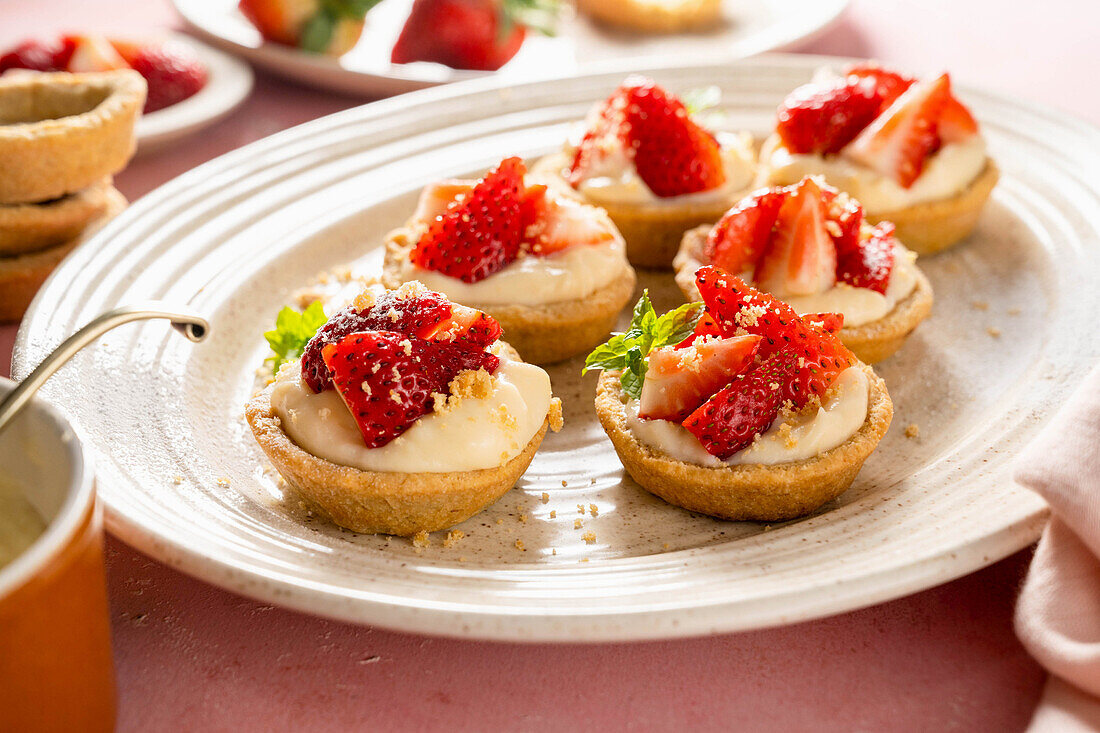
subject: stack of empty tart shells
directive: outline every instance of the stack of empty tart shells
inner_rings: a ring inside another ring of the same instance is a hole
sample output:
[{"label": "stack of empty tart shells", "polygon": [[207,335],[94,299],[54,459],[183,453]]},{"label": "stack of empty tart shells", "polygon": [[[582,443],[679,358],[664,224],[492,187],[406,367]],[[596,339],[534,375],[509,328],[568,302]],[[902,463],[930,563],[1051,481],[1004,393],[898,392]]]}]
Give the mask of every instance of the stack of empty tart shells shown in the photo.
[{"label": "stack of empty tart shells", "polygon": [[138,72],[124,70],[99,73],[22,73],[0,77],[0,321],[19,321],[41,283],[67,254],[125,207],[127,201],[112,185],[112,176],[125,167],[135,150],[134,127],[145,101],[146,83]]}]

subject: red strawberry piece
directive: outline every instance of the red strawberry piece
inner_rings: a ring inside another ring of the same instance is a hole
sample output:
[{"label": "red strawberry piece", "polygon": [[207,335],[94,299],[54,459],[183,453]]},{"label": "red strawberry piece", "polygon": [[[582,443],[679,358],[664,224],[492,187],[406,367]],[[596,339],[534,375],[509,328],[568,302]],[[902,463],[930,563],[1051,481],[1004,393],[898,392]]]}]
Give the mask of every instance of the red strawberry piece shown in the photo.
[{"label": "red strawberry piece", "polygon": [[147,82],[148,92],[144,112],[149,113],[168,107],[192,96],[204,87],[208,77],[206,67],[190,49],[182,44],[168,43],[163,45],[147,44],[137,44],[115,41],[114,46],[129,65],[143,76]]},{"label": "red strawberry piece", "polygon": [[724,336],[751,334],[761,335],[760,356],[767,358],[781,350],[791,350],[799,359],[798,374],[784,387],[785,397],[798,406],[804,405],[811,395],[823,395],[839,373],[856,362],[855,358],[836,336],[801,319],[789,305],[744,283],[739,277],[714,267],[704,266],[696,272],[696,283],[708,312],[714,319]]},{"label": "red strawberry piece", "polygon": [[795,89],[778,109],[776,130],[785,147],[794,153],[836,153],[857,136],[880,113],[882,102],[875,81],[849,77],[824,84],[811,83]]},{"label": "red strawberry piece", "polygon": [[826,226],[825,211],[826,207],[822,190],[812,178],[806,178],[790,189],[778,212],[771,240],[757,263],[753,276],[754,283],[761,289],[781,295],[804,295],[822,292],[835,285],[836,259],[836,247]]},{"label": "red strawberry piece", "polygon": [[881,109],[884,110],[888,107],[915,82],[915,79],[887,69],[873,63],[861,63],[853,66],[848,70],[847,76],[872,80],[881,99]]},{"label": "red strawberry piece", "polygon": [[722,339],[708,339],[684,348],[666,347],[655,349],[648,356],[648,367],[640,396],[639,417],[646,419],[662,419],[680,422],[718,390],[751,365],[760,340],[760,336],[745,336]]},{"label": "red strawberry piece", "polygon": [[712,317],[704,311],[698,320],[692,333],[674,347],[678,349],[684,348],[694,343],[698,340],[707,337],[722,338],[722,332]]},{"label": "red strawberry piece", "polygon": [[813,314],[803,314],[801,318],[812,325],[831,334],[837,334],[843,326],[844,315],[840,313],[815,313]]},{"label": "red strawberry piece", "polygon": [[491,373],[498,365],[497,357],[483,352],[472,352],[450,344],[426,341],[393,331],[368,331],[349,334],[338,342],[326,344],[322,350],[322,357],[332,376],[335,387],[355,419],[368,448],[382,447],[403,433],[419,418],[431,410],[434,393],[448,394],[448,384],[461,370],[483,368]]},{"label": "red strawberry piece", "polygon": [[781,206],[786,196],[784,189],[775,188],[755,192],[742,200],[723,216],[708,235],[704,250],[706,261],[731,272],[740,272],[753,268],[767,246]]},{"label": "red strawberry piece", "polygon": [[477,183],[468,195],[456,201],[434,220],[411,252],[411,261],[419,267],[440,272],[468,283],[478,282],[515,260],[521,249],[527,227],[532,223],[533,207],[529,202],[530,198],[544,196],[545,190],[541,187],[534,187],[529,191],[524,184],[525,166],[518,157],[506,159]]},{"label": "red strawberry piece", "polygon": [[883,222],[872,228],[870,237],[859,242],[858,246],[846,252],[838,258],[837,269],[837,279],[852,286],[870,289],[884,294],[888,288],[893,266],[896,241],[894,237],[894,225],[888,222]]},{"label": "red strawberry piece", "polygon": [[826,185],[822,190],[823,199],[826,205],[826,218],[836,226],[826,225],[835,245],[838,259],[844,253],[855,249],[859,246],[860,233],[864,217],[862,206],[854,199],[846,195],[841,195],[838,191]]},{"label": "red strawberry piece", "polygon": [[69,35],[62,38],[64,49],[63,55],[69,56],[65,65],[65,70],[76,73],[98,72],[129,68],[128,64],[107,39],[101,36],[91,35]]},{"label": "red strawberry piece", "polygon": [[0,74],[9,69],[26,69],[40,71],[57,71],[66,70],[68,61],[73,49],[60,40],[47,42],[31,39],[19,44],[0,56]]},{"label": "red strawberry piece", "polygon": [[683,426],[697,437],[708,453],[724,460],[751,444],[756,436],[769,428],[777,415],[780,407],[786,397],[783,386],[793,380],[798,370],[798,358],[791,350],[783,350],[774,354],[757,367],[736,377],[731,383],[700,406],[683,421]]},{"label": "red strawberry piece", "polygon": [[407,20],[391,52],[391,62],[397,64],[423,61],[440,63],[455,69],[497,70],[517,53],[526,36],[527,27],[518,21],[515,9],[520,4],[514,0],[415,0]]},{"label": "red strawberry piece", "polygon": [[[303,377],[309,386],[317,393],[332,386],[331,377],[321,356],[324,346],[340,341],[351,333],[378,330],[392,331],[423,339],[432,338],[451,322],[453,305],[441,294],[429,291],[407,298],[398,297],[397,291],[387,291],[377,297],[369,307],[361,310],[353,303],[334,315],[307,344],[301,360]],[[457,335],[448,334],[446,340],[457,341]],[[498,330],[500,325],[492,321]]]},{"label": "red strawberry piece", "polygon": [[719,144],[711,133],[695,123],[680,100],[649,80],[640,80],[625,88],[625,106],[623,110],[628,146],[633,155],[637,173],[657,197],[670,197],[717,188],[725,182],[725,173]]},{"label": "red strawberry piece", "polygon": [[607,219],[597,213],[595,209],[572,199],[543,196],[533,216],[534,223],[529,226],[526,233],[531,253],[538,256],[549,255],[577,244],[600,245],[615,239],[615,234]]},{"label": "red strawberry piece", "polygon": [[430,337],[435,340],[448,341],[472,350],[481,350],[498,340],[502,333],[502,328],[497,321],[482,311],[452,303],[452,312],[451,319],[444,323],[442,327]]},{"label": "red strawberry piece", "polygon": [[956,143],[965,141],[978,133],[978,123],[967,108],[953,96],[947,100],[940,117],[938,129],[939,135],[943,143]]},{"label": "red strawberry piece", "polygon": [[589,173],[608,152],[626,145],[624,111],[626,103],[626,85],[616,90],[589,118],[587,129],[575,153],[566,178],[572,186],[577,187],[587,177]]},{"label": "red strawberry piece", "polygon": [[926,158],[939,147],[938,123],[942,112],[950,97],[950,82],[946,74],[933,80],[915,83],[844,149],[844,154],[856,162],[891,178],[904,187],[909,187],[921,173]]}]

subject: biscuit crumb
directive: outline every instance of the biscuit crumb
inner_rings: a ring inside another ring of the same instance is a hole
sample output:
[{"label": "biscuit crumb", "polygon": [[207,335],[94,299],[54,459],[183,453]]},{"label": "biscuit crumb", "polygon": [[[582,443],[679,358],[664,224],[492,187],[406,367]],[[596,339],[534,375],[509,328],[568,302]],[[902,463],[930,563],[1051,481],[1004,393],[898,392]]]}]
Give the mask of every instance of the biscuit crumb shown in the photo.
[{"label": "biscuit crumb", "polygon": [[550,495],[546,492],[542,492],[541,497],[541,503],[546,504],[549,502]]},{"label": "biscuit crumb", "polygon": [[506,404],[500,404],[495,411],[491,413],[490,417],[507,431],[514,432],[518,430],[518,421],[510,412]]},{"label": "biscuit crumb", "polygon": [[908,438],[915,438],[919,437],[919,426],[915,423],[911,423],[904,429],[904,435]]},{"label": "biscuit crumb", "polygon": [[563,479],[561,482],[562,487],[567,487],[567,481]]},{"label": "biscuit crumb", "polygon": [[549,516],[552,519],[556,518],[557,515],[556,510],[551,510]]},{"label": "biscuit crumb", "polygon": [[580,560],[580,562],[586,563],[589,562],[589,558],[585,557]]},{"label": "biscuit crumb", "polygon": [[670,544],[666,542],[667,543],[663,543],[662,548],[666,550],[670,549]]},{"label": "biscuit crumb", "polygon": [[993,326],[987,327],[987,332],[990,336],[995,338],[999,338],[1002,334],[1001,330]]},{"label": "biscuit crumb", "polygon": [[455,529],[457,530],[450,530],[443,541],[443,547],[451,547],[457,543],[457,542],[465,537],[465,533],[463,531]]},{"label": "biscuit crumb", "polygon": [[411,540],[414,547],[421,548],[426,547],[430,545],[430,536],[426,531],[420,530],[413,535]]},{"label": "biscuit crumb", "polygon": [[496,524],[499,525],[503,524],[503,521],[505,521],[501,518],[497,518],[496,520]]},{"label": "biscuit crumb", "polygon": [[464,556],[459,556],[458,561],[463,563],[467,561],[467,558]]},{"label": "biscuit crumb", "polygon": [[989,306],[988,302],[979,300],[975,300],[971,302],[972,307],[978,310],[987,310]]},{"label": "biscuit crumb", "polygon": [[578,518],[574,520],[574,529],[578,529],[582,528],[584,522],[580,519]]},{"label": "biscuit crumb", "polygon": [[596,536],[594,532],[590,531],[583,534],[582,539],[588,544],[595,544],[596,540]]},{"label": "biscuit crumb", "polygon": [[1022,312],[1020,308],[1016,307],[1008,309],[1007,314],[1011,316],[1017,316]]},{"label": "biscuit crumb", "polygon": [[355,309],[360,312],[364,311],[372,307],[376,300],[374,292],[369,288],[365,288],[353,299],[352,304]]},{"label": "biscuit crumb", "polygon": [[552,555],[555,555],[555,557],[557,553],[556,548],[552,548]]},{"label": "biscuit crumb", "polygon": [[582,515],[585,513],[586,509],[584,505],[585,504],[577,504],[578,513]]},{"label": "biscuit crumb", "polygon": [[183,477],[179,475],[175,475],[172,480],[173,484],[178,485],[182,484],[183,480]]},{"label": "biscuit crumb", "polygon": [[590,481],[590,485],[596,485],[597,481],[597,479],[596,478],[592,478]]},{"label": "biscuit crumb", "polygon": [[798,441],[796,437],[794,436],[792,427],[790,423],[785,422],[779,427],[778,434],[783,441],[785,448],[790,449],[797,447]]},{"label": "biscuit crumb", "polygon": [[523,523],[527,523],[528,518],[528,514],[519,514],[518,517],[519,522]]},{"label": "biscuit crumb", "polygon": [[564,422],[562,410],[562,403],[560,398],[555,397],[551,399],[548,413],[548,417],[550,429],[554,432],[559,432],[563,428]]},{"label": "biscuit crumb", "polygon": [[219,487],[226,488],[230,486],[230,479],[226,477],[220,477],[215,481]]},{"label": "biscuit crumb", "polygon": [[594,504],[589,504],[589,512],[592,517],[598,516],[598,507]]},{"label": "biscuit crumb", "polygon": [[521,539],[520,541],[518,538],[515,542],[515,546],[518,550],[522,551],[526,551],[525,545],[524,544]]}]

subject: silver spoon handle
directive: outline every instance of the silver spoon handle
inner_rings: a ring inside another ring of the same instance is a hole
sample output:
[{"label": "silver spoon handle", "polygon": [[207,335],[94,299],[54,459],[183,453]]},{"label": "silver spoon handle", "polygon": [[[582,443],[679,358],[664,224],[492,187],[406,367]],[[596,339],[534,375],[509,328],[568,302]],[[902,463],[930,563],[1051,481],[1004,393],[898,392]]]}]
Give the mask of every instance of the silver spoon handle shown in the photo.
[{"label": "silver spoon handle", "polygon": [[117,308],[99,315],[64,341],[55,349],[18,385],[0,403],[0,432],[17,415],[43,383],[81,349],[102,335],[118,326],[134,321],[150,319],[169,319],[172,323],[172,327],[192,342],[199,342],[205,338],[210,329],[209,323],[202,317],[190,309],[170,306],[157,302],[147,302]]}]

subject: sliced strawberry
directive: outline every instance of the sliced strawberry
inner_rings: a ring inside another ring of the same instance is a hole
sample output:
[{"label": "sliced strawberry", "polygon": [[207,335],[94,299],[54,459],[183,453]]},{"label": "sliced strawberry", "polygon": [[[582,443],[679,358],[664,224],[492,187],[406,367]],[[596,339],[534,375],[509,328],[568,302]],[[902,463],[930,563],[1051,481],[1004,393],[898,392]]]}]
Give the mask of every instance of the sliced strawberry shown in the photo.
[{"label": "sliced strawberry", "polygon": [[949,77],[945,74],[933,80],[915,83],[842,151],[843,155],[894,180],[903,187],[910,187],[920,174],[927,156],[939,147],[938,123],[942,112],[951,95]]},{"label": "sliced strawberry", "polygon": [[368,0],[353,2],[328,2],[324,0],[239,0],[238,8],[266,40],[303,49],[307,51],[338,56],[347,52],[357,43],[362,33],[365,13],[377,2]]},{"label": "sliced strawberry", "polygon": [[419,418],[430,411],[434,401],[433,393],[449,394],[449,382],[462,370],[483,368],[492,373],[499,364],[497,357],[483,352],[468,351],[455,345],[426,341],[393,331],[368,331],[349,334],[336,343],[327,343],[321,351],[325,366],[331,373],[335,387],[355,419],[368,449],[381,447],[403,433]]},{"label": "sliced strawberry", "polygon": [[699,318],[692,333],[682,341],[674,346],[675,348],[681,349],[691,345],[697,341],[708,337],[721,338],[723,333],[714,320],[708,313],[704,312]]},{"label": "sliced strawberry", "polygon": [[721,339],[710,339],[698,342],[685,348],[665,347],[651,351],[648,356],[648,367],[640,396],[639,417],[646,419],[661,419],[679,422],[726,384],[752,364],[760,340],[760,336],[743,336]]},{"label": "sliced strawberry", "polygon": [[893,267],[896,240],[894,236],[894,225],[888,222],[883,222],[872,228],[870,237],[860,242],[858,246],[846,252],[837,261],[837,279],[852,286],[870,289],[884,294],[888,288]]},{"label": "sliced strawberry", "polygon": [[577,244],[600,245],[615,239],[615,235],[608,220],[599,214],[597,210],[574,200],[558,197],[547,196],[542,198],[535,215],[534,223],[529,226],[526,232],[526,238],[530,245],[530,253],[545,256]]},{"label": "sliced strawberry", "polygon": [[915,79],[887,69],[871,62],[867,62],[854,65],[847,71],[847,76],[862,79],[869,79],[874,82],[876,91],[879,95],[881,100],[880,111],[887,108],[914,83]]},{"label": "sliced strawberry", "polygon": [[835,334],[839,332],[843,326],[843,322],[844,318],[842,313],[827,313],[802,314],[801,318],[812,325],[831,334]]},{"label": "sliced strawberry", "polygon": [[826,218],[836,226],[826,225],[835,245],[838,261],[844,254],[859,247],[860,233],[864,217],[862,206],[854,199],[846,195],[842,195],[832,187],[826,186],[821,189],[826,206]]},{"label": "sliced strawberry", "polygon": [[769,242],[780,208],[786,196],[784,189],[774,188],[755,192],[743,199],[722,217],[709,233],[704,249],[706,261],[731,272],[741,272],[753,268]]},{"label": "sliced strawberry", "polygon": [[163,45],[147,44],[136,44],[120,41],[112,41],[113,46],[129,66],[140,73],[147,81],[148,91],[144,113],[153,112],[177,103],[194,95],[204,87],[207,81],[207,70],[201,60],[184,44],[168,43]]},{"label": "sliced strawberry", "polygon": [[526,36],[527,28],[520,20],[516,8],[521,4],[513,0],[414,0],[411,11],[391,52],[391,62],[397,64],[424,61],[440,63],[455,69],[497,70],[517,53]]},{"label": "sliced strawberry", "polygon": [[764,432],[771,426],[786,396],[783,387],[794,379],[798,369],[798,358],[791,350],[782,350],[771,356],[759,366],[736,377],[731,383],[700,406],[683,421],[683,426],[697,437],[708,453],[724,460],[751,444],[757,435]]},{"label": "sliced strawberry", "polygon": [[446,180],[427,185],[422,191],[412,218],[419,221],[430,222],[445,212],[450,204],[460,197],[468,196],[476,183],[466,180]]},{"label": "sliced strawberry", "polygon": [[238,7],[241,12],[257,29],[266,40],[287,45],[296,46],[304,23],[314,9],[300,0],[293,2],[282,0],[239,0]]},{"label": "sliced strawberry", "polygon": [[882,107],[882,100],[874,80],[867,80],[856,77],[847,77],[824,84],[814,82],[795,89],[778,109],[776,131],[785,147],[794,153],[836,153],[846,145],[878,115]]},{"label": "sliced strawberry", "polygon": [[499,270],[516,258],[520,252],[526,229],[532,222],[533,209],[525,200],[532,195],[543,196],[545,191],[540,187],[529,193],[523,179],[527,169],[518,157],[506,159],[477,183],[467,196],[452,203],[447,210],[433,221],[411,252],[411,261],[419,267],[440,272],[468,283],[477,282]]},{"label": "sliced strawberry", "polygon": [[62,71],[67,69],[68,61],[73,49],[61,41],[43,42],[38,40],[30,39],[19,44],[0,56],[0,74],[9,69],[26,69],[40,71]]},{"label": "sliced strawberry", "polygon": [[670,197],[718,188],[726,181],[720,146],[712,134],[695,123],[680,100],[649,80],[638,80],[625,89],[624,117],[629,150],[633,153],[635,166],[639,176],[658,197]]},{"label": "sliced strawberry", "polygon": [[756,265],[753,280],[760,289],[783,296],[812,294],[825,291],[835,284],[836,260],[836,247],[825,225],[825,205],[820,186],[811,178],[805,178],[790,190],[779,209],[771,241]]},{"label": "sliced strawberry", "polygon": [[840,342],[837,337],[801,319],[789,305],[744,283],[739,277],[714,267],[705,266],[696,271],[696,282],[707,310],[725,336],[756,334],[765,337],[760,346],[760,355],[766,358],[784,349],[791,350],[799,357],[798,375],[784,386],[785,397],[800,407],[813,395],[823,395],[840,372],[855,363],[855,357]]},{"label": "sliced strawberry", "polygon": [[502,334],[502,327],[496,320],[482,311],[456,304],[452,304],[451,320],[445,322],[430,338],[442,341],[449,341],[469,349],[481,350],[498,340]]},{"label": "sliced strawberry", "polygon": [[108,40],[100,36],[69,35],[62,38],[62,42],[67,49],[71,49],[66,67],[68,71],[75,73],[90,72],[98,72],[129,68],[128,64],[114,48]]},{"label": "sliced strawberry", "polygon": [[956,143],[965,141],[978,133],[978,123],[967,108],[953,96],[946,102],[940,117],[938,130],[942,143]]},{"label": "sliced strawberry", "polygon": [[614,90],[611,96],[589,115],[585,133],[575,152],[566,179],[575,188],[597,168],[602,160],[620,150],[626,145],[625,120],[624,112],[626,104],[626,85]]},{"label": "sliced strawberry", "polygon": [[[337,313],[317,332],[304,349],[302,359],[302,376],[315,393],[331,387],[331,377],[320,354],[325,346],[337,342],[354,332],[379,330],[399,332],[409,336],[426,339],[442,336],[443,340],[476,343],[478,338],[462,338],[463,330],[450,331],[454,309],[462,307],[452,305],[444,295],[431,291],[425,291],[412,297],[401,298],[396,291],[388,291],[375,298],[369,307],[361,310],[353,303]],[[474,316],[464,313],[462,317],[472,325],[495,326],[498,337],[500,325],[490,318],[491,324],[480,324]],[[463,310],[480,313],[471,309]]]}]

